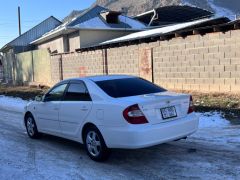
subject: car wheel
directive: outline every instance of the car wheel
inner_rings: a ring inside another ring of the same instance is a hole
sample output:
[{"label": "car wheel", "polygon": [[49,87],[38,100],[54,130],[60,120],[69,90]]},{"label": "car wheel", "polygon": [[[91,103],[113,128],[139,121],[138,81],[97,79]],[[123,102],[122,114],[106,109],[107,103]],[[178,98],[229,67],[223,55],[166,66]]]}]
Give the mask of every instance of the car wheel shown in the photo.
[{"label": "car wheel", "polygon": [[39,133],[34,119],[32,115],[30,114],[29,113],[26,117],[26,119],[25,123],[28,136],[33,139],[36,139],[40,137],[40,133]]},{"label": "car wheel", "polygon": [[87,129],[86,130],[84,134],[84,142],[85,148],[87,152],[87,153],[91,159],[95,161],[100,162],[107,160],[110,154],[110,150],[108,149],[100,132],[96,127],[91,127]]}]

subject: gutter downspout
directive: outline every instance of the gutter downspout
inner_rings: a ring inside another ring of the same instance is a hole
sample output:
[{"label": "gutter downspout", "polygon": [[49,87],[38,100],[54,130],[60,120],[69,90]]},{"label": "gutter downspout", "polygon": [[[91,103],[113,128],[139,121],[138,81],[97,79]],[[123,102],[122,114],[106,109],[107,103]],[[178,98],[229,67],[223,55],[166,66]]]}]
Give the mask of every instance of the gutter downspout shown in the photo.
[{"label": "gutter downspout", "polygon": [[149,24],[148,23],[148,27],[150,27],[154,19],[156,18],[157,14],[156,10],[154,8],[152,11],[154,14]]}]

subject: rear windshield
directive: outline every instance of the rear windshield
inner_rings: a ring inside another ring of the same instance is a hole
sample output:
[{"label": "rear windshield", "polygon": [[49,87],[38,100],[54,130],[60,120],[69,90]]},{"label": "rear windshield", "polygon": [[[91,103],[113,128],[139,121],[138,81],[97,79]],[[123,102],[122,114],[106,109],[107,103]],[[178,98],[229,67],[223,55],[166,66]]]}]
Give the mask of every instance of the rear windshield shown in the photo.
[{"label": "rear windshield", "polygon": [[157,93],[166,91],[165,89],[158,86],[150,82],[140,78],[127,78],[123,79],[119,79],[102,81],[95,82],[105,93],[112,97],[116,98],[133,96],[149,94],[153,93]]}]

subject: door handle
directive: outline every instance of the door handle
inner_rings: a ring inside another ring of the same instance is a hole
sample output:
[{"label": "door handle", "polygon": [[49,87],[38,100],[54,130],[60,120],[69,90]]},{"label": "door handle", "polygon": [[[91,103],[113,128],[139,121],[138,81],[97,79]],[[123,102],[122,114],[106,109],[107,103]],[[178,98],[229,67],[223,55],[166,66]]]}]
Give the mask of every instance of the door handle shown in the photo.
[{"label": "door handle", "polygon": [[56,108],[53,109],[56,111],[58,111],[60,109],[56,107]]},{"label": "door handle", "polygon": [[88,111],[88,108],[85,106],[84,106],[80,109],[83,111]]}]

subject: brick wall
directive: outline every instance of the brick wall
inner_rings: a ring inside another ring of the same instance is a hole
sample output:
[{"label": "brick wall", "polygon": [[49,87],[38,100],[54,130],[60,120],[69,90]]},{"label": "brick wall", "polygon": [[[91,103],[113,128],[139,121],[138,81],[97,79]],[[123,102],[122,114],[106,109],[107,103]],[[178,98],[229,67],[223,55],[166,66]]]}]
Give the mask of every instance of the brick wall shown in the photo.
[{"label": "brick wall", "polygon": [[155,83],[170,89],[183,90],[211,91],[216,92],[240,92],[240,30],[234,30],[234,31],[210,33],[203,36],[197,35],[188,36],[185,38],[176,38],[169,40],[150,43],[143,43],[139,44],[86,52],[52,56],[51,60],[52,74],[52,78],[54,82],[59,81],[59,59],[62,59],[63,75],[63,79],[74,77],[102,74],[108,72],[108,74],[127,74],[140,76],[149,80],[154,80]]}]

